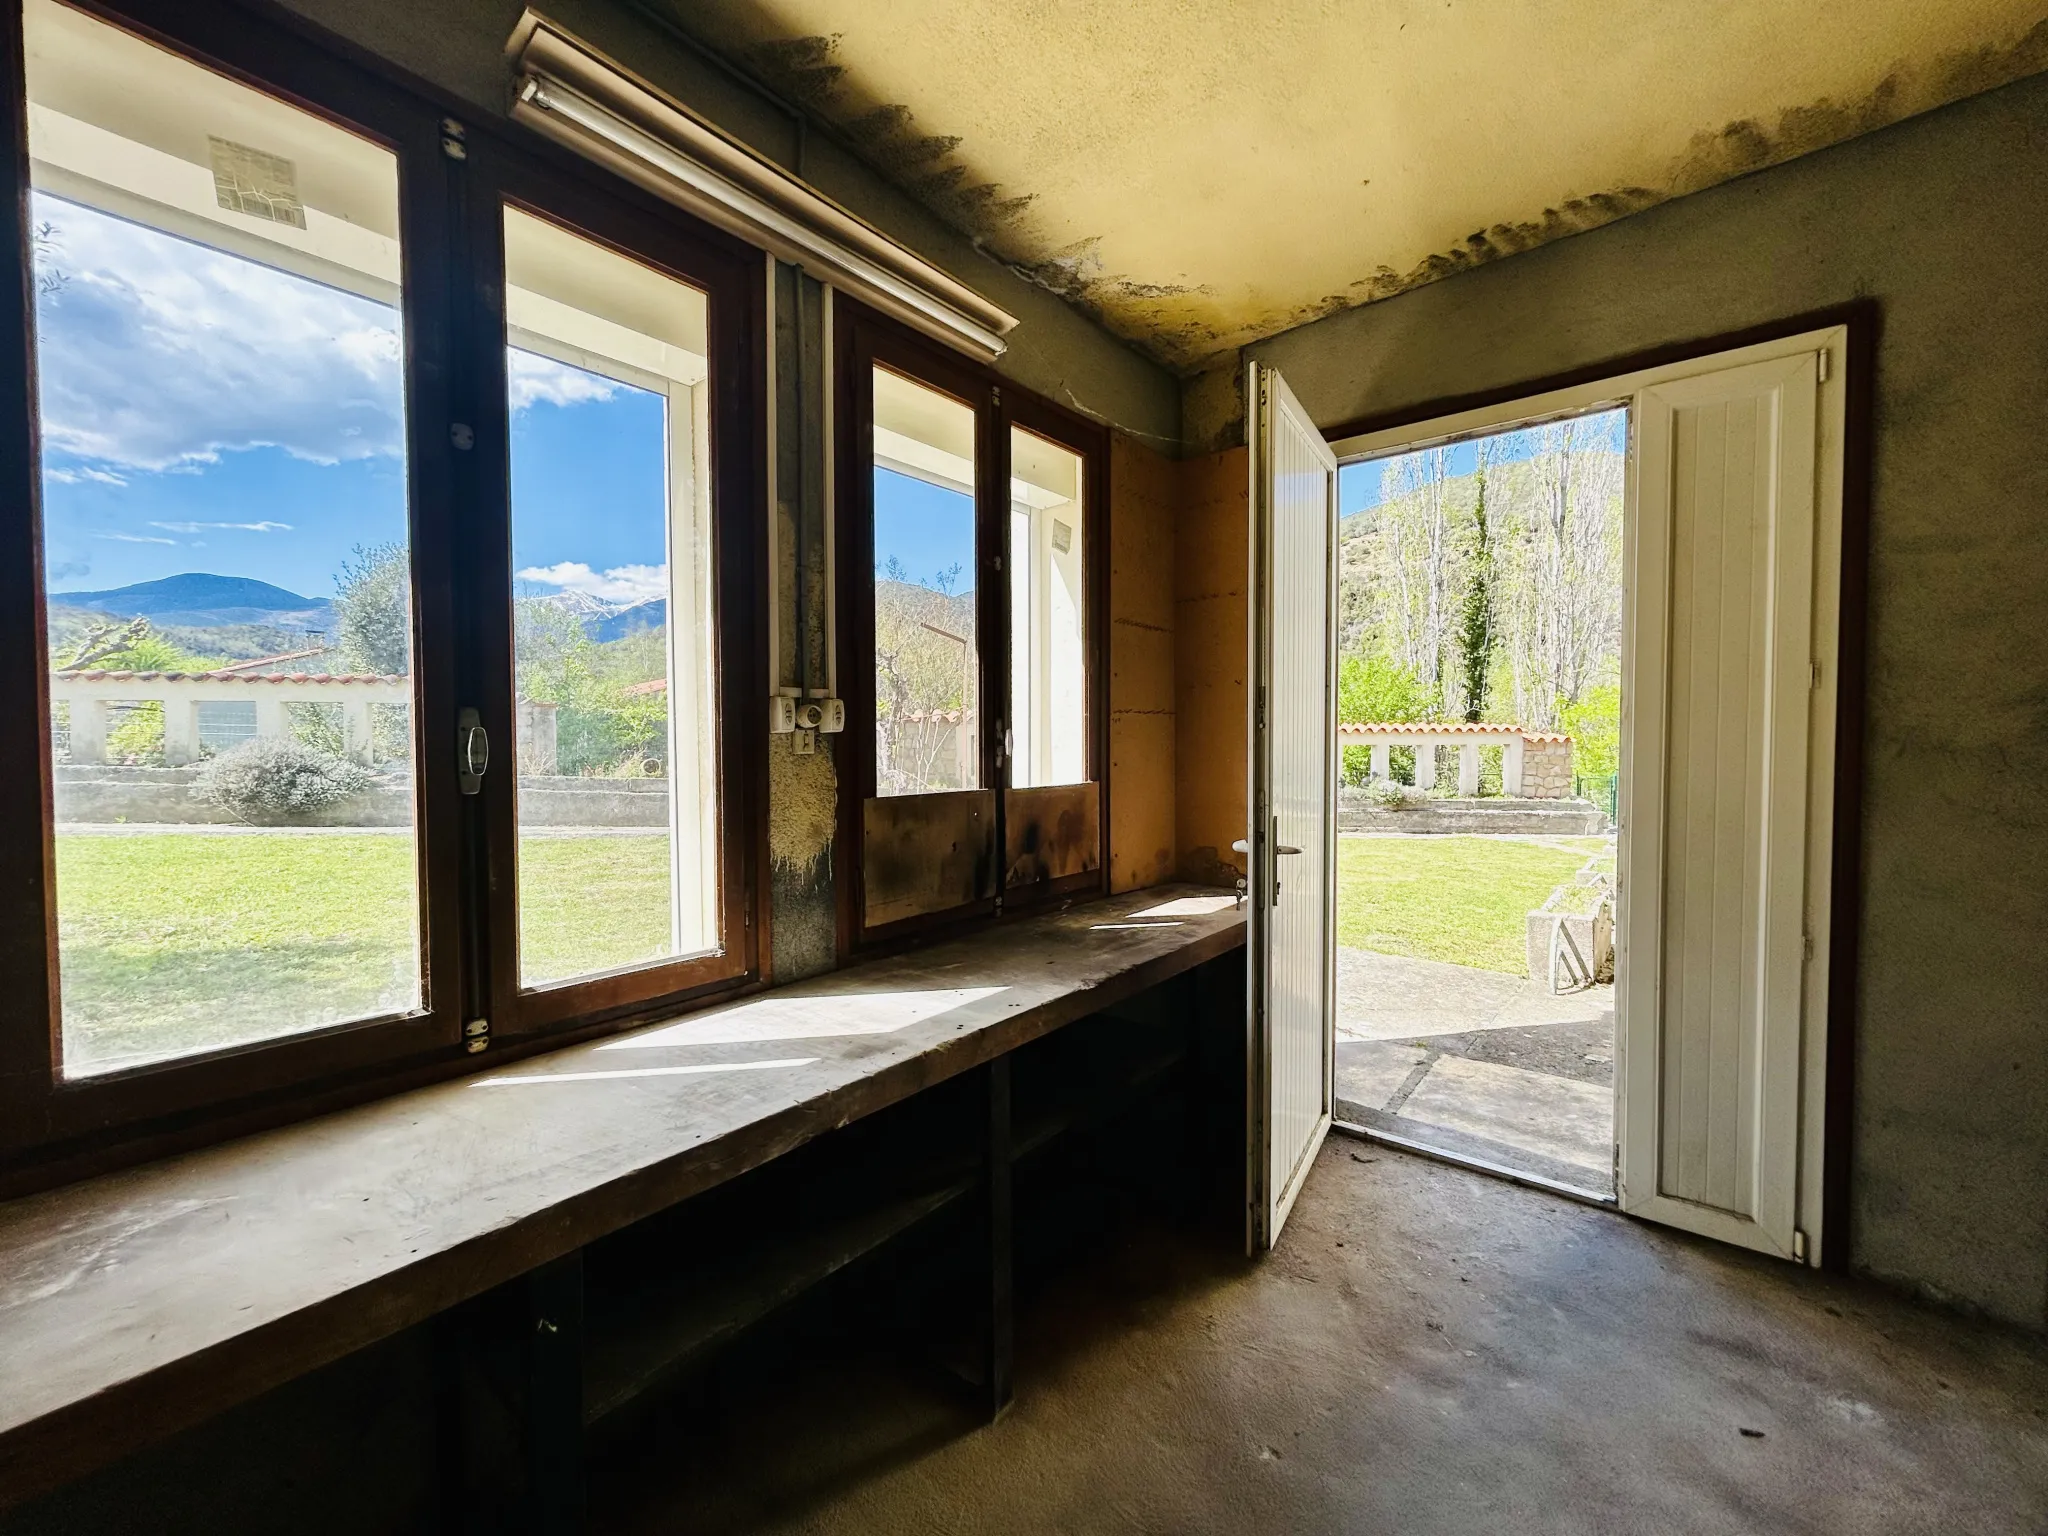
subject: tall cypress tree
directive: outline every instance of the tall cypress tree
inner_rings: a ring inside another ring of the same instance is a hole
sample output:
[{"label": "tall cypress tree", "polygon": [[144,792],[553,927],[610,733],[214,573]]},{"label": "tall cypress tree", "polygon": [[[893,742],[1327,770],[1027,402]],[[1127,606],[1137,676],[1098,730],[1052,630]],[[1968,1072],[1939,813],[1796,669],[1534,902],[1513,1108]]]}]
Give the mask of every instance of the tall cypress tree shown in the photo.
[{"label": "tall cypress tree", "polygon": [[1486,501],[1488,471],[1492,446],[1491,440],[1482,438],[1476,443],[1476,500],[1470,570],[1457,633],[1465,698],[1465,717],[1468,722],[1479,722],[1484,714],[1491,652],[1494,644],[1493,622],[1494,560]]}]

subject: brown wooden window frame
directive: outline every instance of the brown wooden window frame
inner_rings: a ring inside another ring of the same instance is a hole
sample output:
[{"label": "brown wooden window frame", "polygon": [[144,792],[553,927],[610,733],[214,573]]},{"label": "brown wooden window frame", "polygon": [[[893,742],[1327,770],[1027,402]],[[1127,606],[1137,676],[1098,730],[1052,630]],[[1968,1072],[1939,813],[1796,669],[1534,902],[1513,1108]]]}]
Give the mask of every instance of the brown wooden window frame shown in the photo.
[{"label": "brown wooden window frame", "polygon": [[[407,497],[414,586],[415,809],[425,1006],[418,1014],[378,1017],[67,1081],[61,1070],[49,689],[43,666],[0,669],[0,709],[12,746],[0,762],[0,1110],[0,1197],[396,1091],[762,984],[766,913],[765,672],[765,279],[761,253],[515,125],[479,125],[461,109],[305,35],[296,24],[219,0],[63,0],[72,8],[391,149],[399,163]],[[509,448],[501,230],[508,201],[706,292],[712,403],[722,953],[534,989],[517,987],[513,817]],[[0,512],[0,648],[39,658],[47,654],[22,7],[0,14],[0,106],[16,190],[0,219],[12,270],[0,296],[0,491],[12,511]],[[457,710],[478,707],[498,758],[477,797],[459,793],[454,746]],[[476,1054],[466,1023],[488,1018],[490,1049]]]},{"label": "brown wooden window frame", "polygon": [[[840,687],[847,717],[836,764],[840,789],[834,851],[840,956],[889,948],[1055,903],[1107,893],[1109,880],[1108,671],[1109,434],[1106,428],[1009,381],[999,374],[842,295],[835,298],[833,385],[836,587]],[[963,402],[975,411],[976,641],[980,661],[981,785],[994,791],[994,890],[943,910],[876,925],[866,923],[865,805],[876,796],[874,645],[873,371],[878,367]],[[1011,434],[1013,425],[1079,454],[1083,467],[1087,780],[1097,789],[1097,868],[1026,885],[1006,886],[1010,766],[1000,751],[1010,713],[1010,582],[1003,561],[1009,539]]]}]

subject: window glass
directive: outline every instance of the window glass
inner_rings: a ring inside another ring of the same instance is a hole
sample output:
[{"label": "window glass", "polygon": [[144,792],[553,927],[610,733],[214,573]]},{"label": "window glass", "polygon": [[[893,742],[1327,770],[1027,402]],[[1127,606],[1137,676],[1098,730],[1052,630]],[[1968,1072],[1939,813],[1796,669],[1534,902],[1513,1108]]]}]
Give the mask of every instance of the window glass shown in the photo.
[{"label": "window glass", "polygon": [[1083,462],[1079,454],[1019,428],[1011,428],[1012,478],[1008,565],[1011,583],[1011,785],[1021,787],[1079,783],[1088,778],[1085,616]]},{"label": "window glass", "polygon": [[517,730],[518,890],[521,984],[528,987],[718,950],[719,938],[709,407],[706,354],[707,300],[701,291],[528,213],[505,210]]},{"label": "window glass", "polygon": [[423,991],[413,789],[411,594],[401,331],[397,161],[387,149],[49,0],[28,0],[25,28],[45,575],[53,722],[62,1071],[75,1077],[422,1007]]},{"label": "window glass", "polygon": [[970,405],[878,367],[874,371],[874,484],[876,779],[879,796],[980,788],[976,613],[975,414]]}]

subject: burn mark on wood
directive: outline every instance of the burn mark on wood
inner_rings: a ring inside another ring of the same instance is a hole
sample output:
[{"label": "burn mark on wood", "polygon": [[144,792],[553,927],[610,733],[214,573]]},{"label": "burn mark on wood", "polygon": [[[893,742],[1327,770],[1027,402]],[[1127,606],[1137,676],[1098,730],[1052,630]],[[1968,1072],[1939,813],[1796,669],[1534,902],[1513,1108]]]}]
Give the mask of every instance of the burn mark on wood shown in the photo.
[{"label": "burn mark on wood", "polygon": [[1009,790],[1005,811],[1005,886],[1010,889],[1092,871],[1100,867],[1100,798],[1096,783],[1078,784]]},{"label": "burn mark on wood", "polygon": [[982,790],[871,798],[863,803],[864,921],[869,928],[958,907],[995,895],[994,791]]}]

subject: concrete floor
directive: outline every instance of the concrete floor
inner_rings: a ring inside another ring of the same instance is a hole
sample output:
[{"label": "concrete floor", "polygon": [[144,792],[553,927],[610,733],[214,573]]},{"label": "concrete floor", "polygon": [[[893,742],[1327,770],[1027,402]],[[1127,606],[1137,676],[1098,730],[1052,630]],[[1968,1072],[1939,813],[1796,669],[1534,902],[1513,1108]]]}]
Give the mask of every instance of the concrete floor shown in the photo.
[{"label": "concrete floor", "polygon": [[1143,1231],[1076,1267],[1023,1309],[1016,1406],[995,1427],[974,1427],[928,1382],[884,1358],[816,1359],[715,1424],[641,1449],[638,1464],[599,1481],[597,1529],[622,1532],[953,1533],[1585,1533],[2038,1533],[2048,1528],[2048,1349],[2035,1340],[1937,1312],[1868,1285],[1821,1276],[1421,1159],[1333,1137],[1321,1155],[1277,1252],[1256,1266],[1183,1235]]}]

